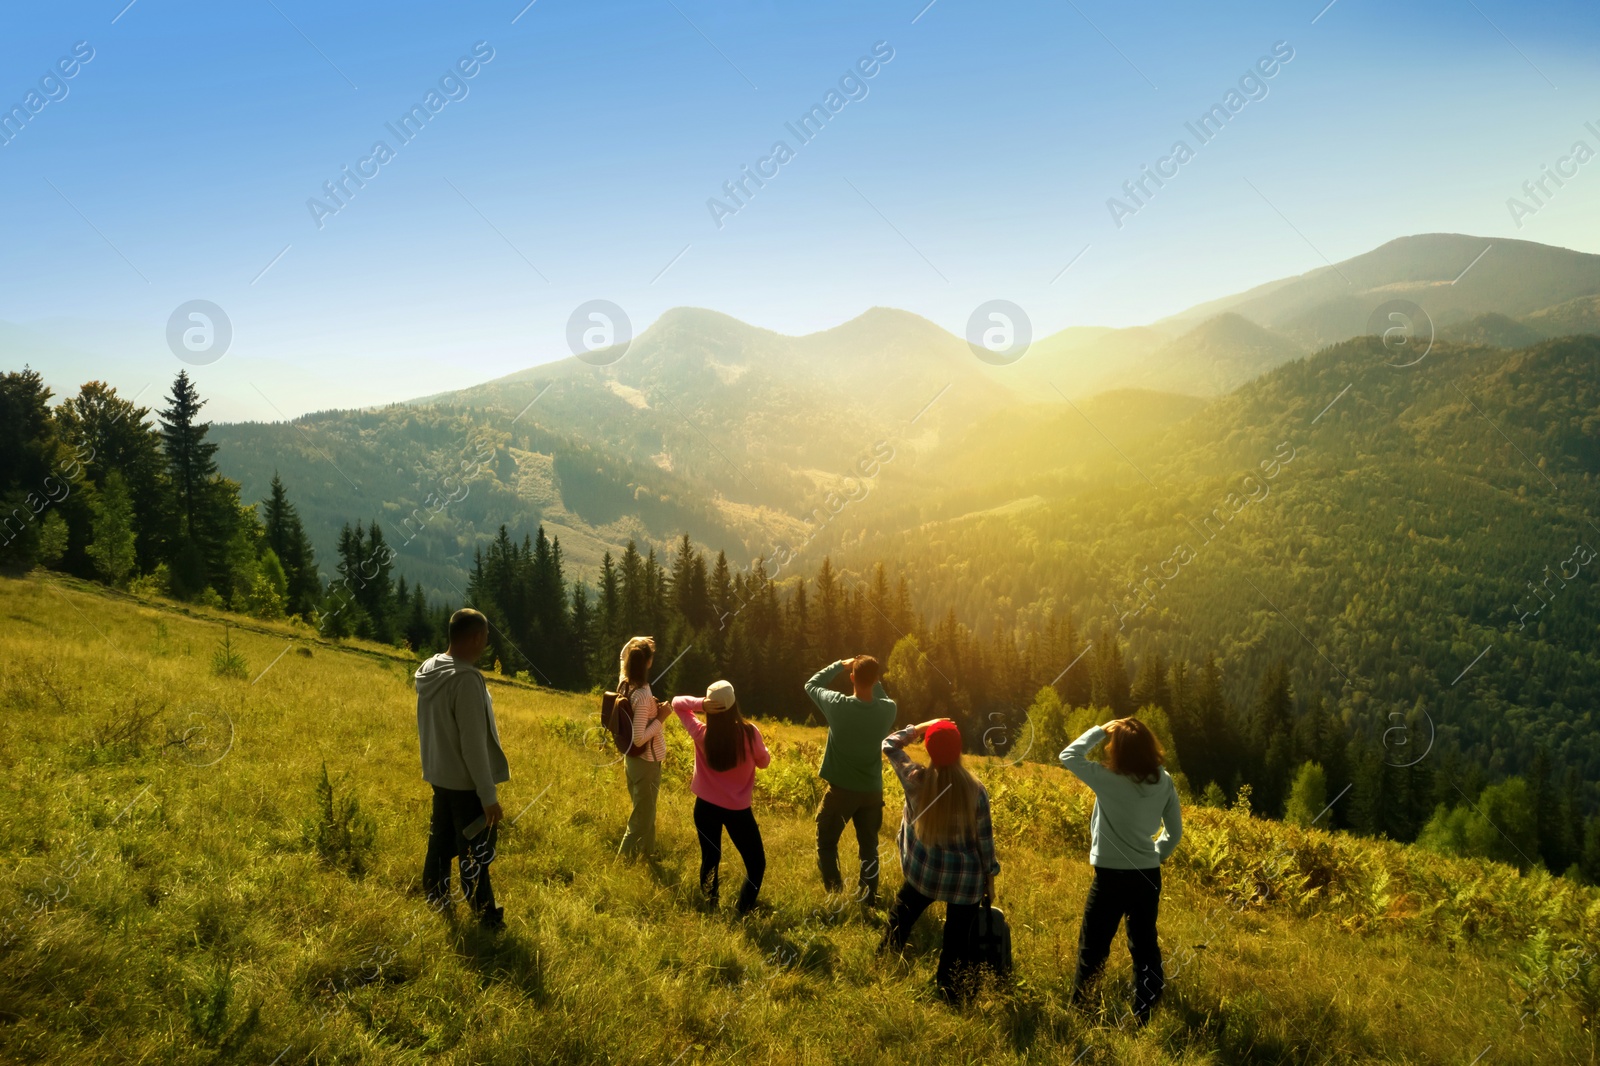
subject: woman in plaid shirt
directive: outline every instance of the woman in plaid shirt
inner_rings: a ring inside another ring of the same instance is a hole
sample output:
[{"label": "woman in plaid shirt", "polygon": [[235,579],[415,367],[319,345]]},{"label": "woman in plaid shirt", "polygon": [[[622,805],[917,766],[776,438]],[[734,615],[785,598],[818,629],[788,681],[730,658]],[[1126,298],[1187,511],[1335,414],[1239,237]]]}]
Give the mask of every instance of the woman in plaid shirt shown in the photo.
[{"label": "woman in plaid shirt", "polygon": [[[963,1002],[974,991],[976,963],[970,952],[971,930],[984,897],[992,892],[992,879],[1000,870],[994,851],[988,796],[984,787],[961,763],[962,741],[958,726],[950,719],[937,719],[902,729],[882,741],[882,750],[902,783],[907,803],[897,838],[904,882],[890,910],[888,926],[881,949],[903,950],[918,917],[937,899],[946,903],[946,918],[936,980],[941,996],[951,1002]],[[904,748],[920,739],[931,761],[927,768],[912,760]]]}]

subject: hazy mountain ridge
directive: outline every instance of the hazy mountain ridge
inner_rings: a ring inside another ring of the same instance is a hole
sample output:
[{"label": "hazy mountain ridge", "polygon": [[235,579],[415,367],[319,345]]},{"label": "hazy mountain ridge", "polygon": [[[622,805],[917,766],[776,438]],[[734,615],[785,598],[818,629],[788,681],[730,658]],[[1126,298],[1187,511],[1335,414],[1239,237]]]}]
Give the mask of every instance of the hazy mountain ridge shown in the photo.
[{"label": "hazy mountain ridge", "polygon": [[[683,530],[740,561],[805,541],[813,554],[865,534],[860,522],[917,526],[932,519],[914,501],[941,499],[939,515],[978,512],[1021,498],[1065,492],[1102,477],[1110,439],[1127,448],[1193,413],[1199,402],[1154,399],[1155,392],[1213,398],[1310,353],[1314,346],[1360,333],[1377,305],[1398,293],[1417,302],[1434,318],[1439,340],[1506,347],[1600,326],[1600,257],[1523,242],[1438,234],[1403,238],[1352,259],[1199,306],[1145,328],[1074,327],[1039,339],[1016,364],[994,367],[977,359],[966,341],[911,313],[878,307],[828,330],[793,338],[705,309],[674,308],[642,332],[618,361],[601,367],[574,357],[379,411],[324,412],[285,426],[218,426],[222,466],[255,499],[277,464],[297,497],[308,493],[309,528],[319,547],[332,544],[339,522],[365,514],[400,522],[432,491],[419,471],[443,471],[480,435],[493,440],[497,461],[479,471],[479,500],[433,521],[440,529],[402,547],[402,567],[445,593],[499,521],[524,530],[546,522],[582,573],[632,536],[661,545]],[[399,431],[420,415],[454,427],[452,440],[422,444]],[[1094,396],[1129,388],[1115,413],[1096,414]],[[859,464],[876,448],[894,454],[863,481]],[[849,521],[827,521],[843,493],[854,510]]]}]

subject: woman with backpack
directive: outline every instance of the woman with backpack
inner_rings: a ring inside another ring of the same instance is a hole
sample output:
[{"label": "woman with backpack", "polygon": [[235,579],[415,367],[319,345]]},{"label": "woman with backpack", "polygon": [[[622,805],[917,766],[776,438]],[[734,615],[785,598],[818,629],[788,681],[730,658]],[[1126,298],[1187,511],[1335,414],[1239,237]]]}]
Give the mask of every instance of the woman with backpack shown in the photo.
[{"label": "woman with backpack", "polygon": [[[745,865],[745,877],[737,903],[738,914],[746,914],[755,906],[765,871],[765,853],[759,827],[752,813],[751,801],[756,769],[766,769],[771,759],[758,727],[743,718],[732,684],[722,679],[709,686],[704,698],[677,696],[670,705],[694,742],[696,762],[690,790],[696,795],[693,818],[700,842],[701,858],[700,884],[710,906],[715,909],[719,898],[719,873],[724,828]],[[696,714],[704,714],[705,722],[698,721]]]},{"label": "woman with backpack", "polygon": [[649,675],[655,649],[653,637],[641,636],[627,640],[619,656],[618,700],[626,699],[632,711],[631,732],[632,744],[625,758],[625,774],[633,807],[618,851],[625,857],[650,856],[655,850],[657,800],[666,751],[662,730],[667,708],[656,701],[650,689]]},{"label": "woman with backpack", "polygon": [[[1060,762],[1095,792],[1090,859],[1094,871],[1082,923],[1073,1001],[1082,1005],[1088,989],[1103,968],[1120,921],[1126,917],[1127,938],[1134,970],[1133,1012],[1142,1025],[1164,990],[1164,977],[1156,930],[1161,884],[1160,866],[1178,845],[1182,835],[1181,806],[1173,780],[1163,767],[1164,753],[1154,733],[1138,718],[1128,717],[1088,729],[1061,753]],[[1103,740],[1107,741],[1104,766],[1086,757]]]},{"label": "woman with backpack", "polygon": [[[962,1003],[975,992],[978,962],[973,943],[973,930],[983,904],[992,896],[993,878],[1000,871],[994,849],[987,789],[961,764],[962,740],[958,726],[950,719],[938,719],[903,728],[887,737],[880,747],[902,783],[906,804],[897,838],[904,881],[891,907],[886,932],[879,951],[903,949],[918,918],[935,899],[946,902],[943,942],[935,978],[939,993],[947,1002]],[[904,749],[920,739],[929,757],[929,766],[921,766]]]}]

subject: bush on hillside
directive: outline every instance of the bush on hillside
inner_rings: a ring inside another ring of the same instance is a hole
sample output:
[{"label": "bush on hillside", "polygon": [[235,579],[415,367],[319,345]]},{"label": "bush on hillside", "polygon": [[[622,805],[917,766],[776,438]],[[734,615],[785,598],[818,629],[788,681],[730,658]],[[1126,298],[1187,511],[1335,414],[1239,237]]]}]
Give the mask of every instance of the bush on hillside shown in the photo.
[{"label": "bush on hillside", "polygon": [[358,798],[352,793],[337,794],[329,776],[324,761],[315,790],[315,805],[311,816],[302,825],[302,841],[326,863],[356,877],[364,876],[376,849],[377,830],[375,819],[361,810]]}]

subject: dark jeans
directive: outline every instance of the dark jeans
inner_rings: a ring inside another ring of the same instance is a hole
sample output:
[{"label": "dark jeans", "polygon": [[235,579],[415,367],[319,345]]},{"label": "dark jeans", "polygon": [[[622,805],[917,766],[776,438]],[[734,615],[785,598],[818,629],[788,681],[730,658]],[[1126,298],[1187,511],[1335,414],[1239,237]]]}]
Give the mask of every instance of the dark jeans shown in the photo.
[{"label": "dark jeans", "polygon": [[1080,934],[1079,955],[1074,990],[1074,1002],[1081,1002],[1089,985],[1098,977],[1105,964],[1119,924],[1126,917],[1126,933],[1133,964],[1133,1010],[1140,1020],[1145,1021],[1164,989],[1164,976],[1156,929],[1161,885],[1160,869],[1127,870],[1095,867],[1094,878],[1088,893]]},{"label": "dark jeans", "polygon": [[474,912],[482,915],[494,912],[495,904],[489,874],[489,864],[493,861],[498,826],[492,826],[470,841],[461,832],[485,811],[475,791],[448,789],[433,785],[433,802],[428,846],[423,871],[423,890],[430,903],[440,907],[455,903],[450,891],[452,859],[458,860],[462,898],[468,900]]},{"label": "dark jeans", "polygon": [[[978,962],[971,954],[971,935],[973,923],[977,920],[981,905],[947,903],[942,945],[936,973],[936,984],[946,999],[959,1002],[969,997],[975,988],[978,977]],[[885,942],[897,951],[904,947],[918,918],[935,901],[906,883],[902,885],[889,911]]]},{"label": "dark jeans", "polygon": [[693,819],[699,839],[701,852],[700,884],[711,904],[715,906],[719,897],[719,874],[722,849],[722,833],[725,828],[729,838],[745,865],[745,876],[737,906],[741,913],[748,911],[755,904],[764,875],[766,860],[760,831],[751,809],[731,810],[697,797],[693,810]]},{"label": "dark jeans", "polygon": [[881,792],[865,792],[845,789],[829,784],[816,816],[819,867],[824,887],[829,892],[843,891],[843,882],[838,865],[838,844],[847,822],[854,822],[860,865],[858,890],[863,903],[876,901],[879,876],[878,839],[883,819],[883,797]]}]

